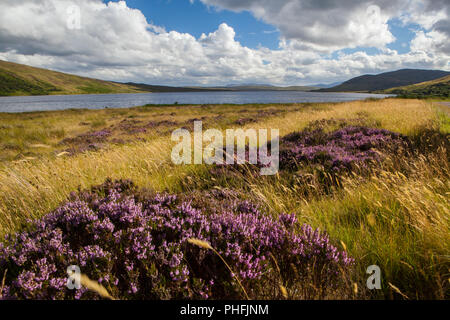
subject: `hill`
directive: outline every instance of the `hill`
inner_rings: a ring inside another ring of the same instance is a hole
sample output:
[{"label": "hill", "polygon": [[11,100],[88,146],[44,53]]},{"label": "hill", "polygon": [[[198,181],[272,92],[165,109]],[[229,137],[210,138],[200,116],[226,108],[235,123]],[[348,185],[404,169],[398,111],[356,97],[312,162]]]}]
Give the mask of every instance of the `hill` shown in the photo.
[{"label": "hill", "polygon": [[50,95],[91,94],[126,93],[165,92],[194,92],[217,91],[309,91],[318,88],[316,87],[293,86],[289,87],[279,87],[268,85],[240,85],[224,87],[176,87],[144,84],[138,83],[122,83],[106,81],[83,77],[15,63],[0,60],[0,96]]},{"label": "hill", "polygon": [[193,87],[196,88],[200,88],[204,90],[225,91],[300,91],[305,92],[314,90],[319,88],[318,87],[308,86],[292,86],[284,87],[269,85],[229,85],[231,86],[219,87]]},{"label": "hill", "polygon": [[400,97],[409,98],[450,98],[450,75],[445,77],[434,80],[407,86],[393,88],[383,91],[383,93],[391,94],[395,94]]},{"label": "hill", "polygon": [[136,93],[148,91],[148,90],[125,84],[118,83],[88,78],[48,70],[0,60],[0,96],[35,95],[47,95],[88,94],[119,93]]},{"label": "hill", "polygon": [[389,89],[396,87],[406,86],[414,84],[437,79],[450,75],[450,72],[435,70],[404,69],[403,69],[401,70],[384,73],[377,75],[365,75],[354,78],[345,82],[340,85],[331,88],[321,89],[317,91],[324,92],[371,92]]}]

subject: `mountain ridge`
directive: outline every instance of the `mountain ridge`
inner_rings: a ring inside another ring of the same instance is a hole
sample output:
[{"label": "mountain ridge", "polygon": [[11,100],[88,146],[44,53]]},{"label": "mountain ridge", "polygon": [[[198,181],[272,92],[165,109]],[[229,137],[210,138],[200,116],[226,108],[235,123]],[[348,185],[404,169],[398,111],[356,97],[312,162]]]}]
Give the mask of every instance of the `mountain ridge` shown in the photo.
[{"label": "mountain ridge", "polygon": [[450,75],[450,72],[439,70],[408,69],[401,69],[399,70],[373,75],[369,74],[356,77],[344,82],[338,86],[316,90],[318,92],[372,92],[390,89],[396,87],[400,87],[437,79]]}]

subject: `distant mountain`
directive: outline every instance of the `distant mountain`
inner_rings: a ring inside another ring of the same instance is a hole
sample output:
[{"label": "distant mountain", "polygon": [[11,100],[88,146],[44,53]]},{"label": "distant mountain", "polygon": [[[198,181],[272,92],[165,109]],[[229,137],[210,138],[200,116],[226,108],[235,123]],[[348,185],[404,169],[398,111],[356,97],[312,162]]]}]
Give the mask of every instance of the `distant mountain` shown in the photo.
[{"label": "distant mountain", "polygon": [[130,82],[125,84],[139,89],[140,89],[144,91],[153,92],[194,92],[217,91],[231,91],[231,89],[223,88],[214,88],[192,87],[174,87],[170,86],[150,85],[146,84],[136,83],[135,83]]},{"label": "distant mountain", "polygon": [[274,87],[273,85],[267,84],[249,83],[243,83],[239,84],[229,84],[224,87],[230,88],[243,87]]},{"label": "distant mountain", "polygon": [[318,89],[318,87],[308,86],[293,86],[281,87],[270,85],[233,85],[235,86],[219,87],[214,87],[202,88],[205,89],[221,90],[234,91],[300,91],[304,92],[313,90]]},{"label": "distant mountain", "polygon": [[354,78],[339,85],[331,88],[321,89],[317,91],[324,92],[370,92],[389,89],[391,88],[410,85],[423,82],[438,79],[450,75],[450,72],[435,70],[404,69],[403,69],[397,71],[384,73],[377,75],[365,75]]},{"label": "distant mountain", "polygon": [[0,60],[0,96],[29,95],[53,95],[57,94],[61,95],[72,94],[91,94],[114,93],[138,93],[146,90],[124,84],[81,77],[34,67],[4,61]]},{"label": "distant mountain", "polygon": [[392,88],[387,90],[382,91],[382,93],[395,94],[401,97],[410,98],[450,98],[450,75],[445,77],[434,80],[411,85],[407,86]]},{"label": "distant mountain", "polygon": [[334,82],[336,83],[324,84],[320,84],[312,85],[312,87],[323,88],[331,88],[339,85],[343,82]]}]

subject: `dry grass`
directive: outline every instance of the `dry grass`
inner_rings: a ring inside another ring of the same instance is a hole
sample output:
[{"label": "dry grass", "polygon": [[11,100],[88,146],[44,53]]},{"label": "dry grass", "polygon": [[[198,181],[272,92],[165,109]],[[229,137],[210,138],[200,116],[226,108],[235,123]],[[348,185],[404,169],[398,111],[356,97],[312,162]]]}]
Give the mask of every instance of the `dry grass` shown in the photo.
[{"label": "dry grass", "polygon": [[[99,152],[90,152],[71,157],[60,157],[52,156],[16,163],[6,162],[0,170],[0,233],[11,232],[23,219],[39,217],[55,207],[79,186],[86,188],[103,182],[107,177],[132,179],[140,186],[151,187],[157,190],[179,191],[179,182],[192,172],[203,171],[204,167],[175,167],[170,163],[171,142],[168,135],[145,142],[137,142],[121,146],[115,146]],[[392,99],[372,102],[355,102],[332,105],[322,105],[306,107],[297,107],[292,111],[246,126],[256,128],[279,128],[282,135],[303,128],[311,121],[332,118],[353,118],[364,115],[378,122],[381,127],[406,134],[412,134],[417,128],[425,125],[434,119],[435,115],[429,104],[416,100],[401,101]],[[49,113],[49,117],[53,123],[73,123],[77,113],[76,111]],[[202,108],[190,107],[183,112],[184,119],[205,112]],[[87,115],[91,116],[108,114],[107,110],[93,112],[81,111],[81,119]],[[120,121],[120,113],[129,116],[126,111],[114,110],[111,117],[117,117],[116,122]],[[168,111],[160,108],[155,112],[166,114],[181,107],[168,107]],[[24,120],[24,126],[30,126],[27,122],[42,118],[47,118],[45,114],[40,117]],[[75,125],[66,129],[79,133],[79,127]],[[182,118],[176,118],[180,123]],[[153,113],[153,119],[157,117]]]},{"label": "dry grass", "polygon": [[[216,188],[231,187],[237,189],[250,198],[261,202],[272,212],[296,212],[301,221],[328,232],[336,243],[341,243],[357,261],[357,269],[349,282],[349,297],[358,298],[378,297],[385,298],[403,298],[394,287],[410,298],[448,298],[449,270],[448,254],[450,250],[449,195],[450,186],[447,150],[440,149],[428,154],[389,161],[369,177],[349,176],[342,180],[340,188],[325,194],[316,180],[306,186],[281,175],[262,179],[246,175],[236,175],[232,181],[212,176],[207,166],[175,166],[169,161],[172,143],[168,135],[151,132],[147,141],[137,141],[123,145],[112,145],[102,151],[84,153],[70,157],[54,155],[56,140],[50,140],[51,150],[35,160],[18,162],[5,161],[0,168],[0,234],[16,231],[21,223],[29,218],[37,218],[55,208],[80,186],[85,188],[102,183],[106,178],[134,180],[137,185],[159,191],[167,190],[173,192],[188,191],[200,187]],[[49,121],[55,127],[65,127],[66,136],[81,133],[83,128],[77,124],[89,118],[104,119],[107,125],[120,121],[132,114],[145,119],[171,119],[182,123],[194,117],[206,116],[208,127],[232,128],[236,119],[253,115],[261,109],[281,111],[254,123],[246,124],[246,128],[279,128],[282,135],[304,128],[312,121],[324,119],[353,119],[362,117],[383,128],[411,136],[419,135],[424,126],[438,128],[440,119],[430,103],[417,100],[386,99],[378,101],[353,102],[337,104],[274,106],[220,106],[216,108],[186,107],[167,107],[140,109],[42,113],[35,115],[12,116],[12,123],[31,127],[40,121]],[[383,270],[383,291],[375,294],[365,291],[365,269],[372,264],[378,264]],[[0,114],[2,122],[11,116]],[[294,288],[283,288],[288,292],[292,293]],[[216,120],[219,113],[221,120]]]},{"label": "dry grass", "polygon": [[89,290],[96,293],[101,297],[105,299],[113,300],[117,300],[109,294],[108,290],[97,282],[92,280],[87,276],[83,274],[80,276],[81,284],[81,285],[88,289]]},{"label": "dry grass", "polygon": [[[254,119],[271,117],[302,107],[294,105],[286,106],[272,106],[268,105],[256,106],[169,106],[165,107],[149,106],[125,109],[84,110],[72,110],[48,112],[40,112],[13,114],[0,113],[0,163],[11,160],[19,161],[45,157],[53,157],[63,151],[66,146],[60,144],[64,138],[72,138],[80,134],[107,129],[112,131],[112,138],[135,141],[139,139],[149,140],[163,136],[181,126],[187,126],[195,119],[201,119],[205,123],[220,127],[233,125],[237,119]],[[171,126],[167,125],[155,128],[147,128],[147,134],[127,134],[116,128],[123,121],[130,123],[136,122],[138,127],[153,122],[160,122],[165,121],[178,123]],[[263,112],[269,114],[264,116]]]}]

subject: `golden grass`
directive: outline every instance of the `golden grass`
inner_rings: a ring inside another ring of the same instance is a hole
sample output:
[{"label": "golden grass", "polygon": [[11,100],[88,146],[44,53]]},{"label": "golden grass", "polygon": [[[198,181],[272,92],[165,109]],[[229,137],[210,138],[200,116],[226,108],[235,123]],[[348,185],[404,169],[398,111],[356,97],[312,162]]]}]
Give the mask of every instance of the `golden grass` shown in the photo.
[{"label": "golden grass", "polygon": [[[0,113],[0,162],[12,160],[19,161],[28,157],[39,158],[46,156],[51,156],[62,152],[65,147],[59,144],[63,139],[73,137],[91,131],[98,131],[116,126],[123,121],[140,121],[142,125],[151,121],[156,122],[165,120],[184,124],[190,120],[204,118],[205,123],[211,122],[215,126],[229,124],[240,118],[255,118],[259,112],[268,111],[284,112],[298,107],[294,106],[287,107],[266,105],[257,107],[249,106],[224,106],[209,106],[205,107],[195,106],[169,106],[165,107],[151,106],[125,109],[81,110],[74,110],[43,112],[23,113],[16,114]],[[150,128],[148,134],[138,136],[148,140],[162,135],[159,130]],[[131,137],[120,135],[120,132],[113,132],[114,137],[127,139]],[[136,134],[131,139],[136,140]]]},{"label": "golden grass", "polygon": [[[335,243],[339,243],[352,257],[356,257],[358,277],[351,279],[359,282],[362,289],[365,285],[365,269],[371,265],[379,265],[383,272],[383,281],[389,281],[393,286],[386,286],[384,292],[378,294],[385,297],[394,296],[406,290],[410,298],[417,299],[425,297],[444,299],[448,293],[450,278],[450,260],[448,254],[450,250],[450,171],[446,150],[441,149],[432,154],[415,158],[395,158],[392,163],[386,162],[383,168],[376,169],[370,177],[360,177],[353,175],[343,178],[339,188],[328,194],[320,190],[320,182],[314,181],[307,185],[290,183],[282,176],[257,182],[258,177],[242,178],[249,187],[245,189],[246,194],[274,212],[296,212],[300,221],[327,231]],[[399,166],[405,169],[404,174],[393,168]],[[394,290],[394,286],[403,290]]]},{"label": "golden grass", "polygon": [[108,290],[97,282],[92,280],[87,276],[83,274],[80,277],[82,287],[83,286],[93,292],[97,293],[100,297],[111,300],[117,300],[109,294]]},{"label": "golden grass", "polygon": [[322,108],[308,109],[297,112],[290,113],[284,117],[280,118],[274,118],[259,123],[255,125],[251,124],[246,126],[250,128],[256,127],[267,128],[279,128],[282,135],[304,128],[309,123],[316,120],[327,119],[348,119],[365,117],[376,122],[379,127],[407,135],[414,134],[417,129],[427,125],[436,120],[436,115],[431,104],[423,101],[415,100],[406,100],[387,99],[378,101],[350,102],[332,105],[322,104]]},{"label": "golden grass", "polygon": [[[106,178],[133,180],[137,185],[159,191],[177,192],[193,190],[198,186],[221,187],[233,187],[250,198],[258,200],[271,212],[295,212],[301,221],[324,230],[357,260],[356,278],[349,279],[350,296],[365,299],[368,294],[365,289],[365,268],[375,263],[383,269],[384,291],[377,296],[386,298],[403,297],[399,292],[410,298],[445,298],[449,282],[448,253],[450,249],[449,192],[450,186],[447,150],[440,149],[431,154],[407,159],[392,159],[370,177],[349,176],[341,181],[341,188],[325,195],[318,182],[313,180],[309,185],[293,183],[281,175],[266,178],[238,175],[231,181],[211,176],[207,166],[174,166],[170,160],[172,142],[167,134],[163,135],[152,132],[149,139],[118,146],[110,146],[102,151],[85,153],[70,157],[49,153],[35,160],[20,162],[4,162],[0,167],[0,234],[17,231],[19,225],[27,219],[40,217],[55,208],[80,186],[86,188],[103,183]],[[419,134],[424,127],[437,127],[443,123],[430,102],[415,100],[386,99],[378,101],[364,101],[335,104],[256,106],[220,106],[216,108],[184,107],[162,107],[146,109],[110,110],[69,112],[40,113],[38,117],[20,120],[20,116],[14,115],[13,121],[33,124],[41,118],[52,122],[55,127],[67,125],[66,132],[73,134],[81,132],[80,122],[87,117],[105,119],[114,115],[114,119],[105,120],[108,125],[128,117],[131,113],[143,119],[175,119],[181,122],[206,114],[208,127],[229,128],[236,127],[233,121],[259,110],[277,109],[283,112],[246,125],[245,128],[277,128],[282,135],[304,128],[312,121],[324,119],[353,119],[362,117],[383,128],[412,136]],[[225,118],[216,123],[213,117],[219,113]],[[286,292],[280,287],[283,297],[291,288],[283,288]],[[10,115],[0,115],[1,120]],[[55,151],[53,142],[50,150]],[[168,116],[175,111],[176,116]]]},{"label": "golden grass", "polygon": [[[159,191],[164,190],[179,191],[179,182],[192,172],[203,171],[205,167],[175,167],[170,160],[171,144],[170,137],[166,135],[147,142],[137,142],[121,146],[113,146],[103,151],[80,154],[74,157],[56,156],[45,157],[40,159],[15,163],[10,162],[4,163],[0,170],[0,233],[13,231],[19,222],[27,218],[35,218],[41,216],[54,208],[79,186],[85,188],[101,183],[108,177],[132,179],[140,186],[149,187]],[[248,128],[279,128],[282,135],[302,128],[310,122],[315,120],[335,118],[355,118],[363,114],[376,121],[384,128],[406,134],[412,134],[416,128],[426,125],[435,118],[435,114],[429,104],[416,100],[398,100],[390,99],[373,102],[355,102],[299,108],[295,108],[296,111],[288,111],[294,107],[286,107],[288,112],[257,123],[247,124]],[[164,113],[174,110],[183,111],[183,115],[176,119],[180,121],[203,112],[201,108],[193,107],[179,110],[184,107],[168,107],[168,111],[160,107],[155,112]],[[77,112],[67,111],[67,119],[64,112],[50,112],[49,116],[56,124],[62,118],[63,125],[74,122]],[[109,111],[115,116],[121,113],[129,115],[125,110],[102,110],[93,112],[81,111],[81,119],[87,115],[107,115]],[[73,125],[67,129],[78,133],[79,125]],[[221,107],[221,111],[233,112],[232,107]],[[120,121],[120,116],[114,121]]]}]

